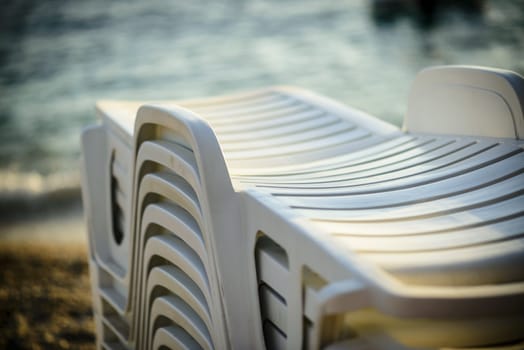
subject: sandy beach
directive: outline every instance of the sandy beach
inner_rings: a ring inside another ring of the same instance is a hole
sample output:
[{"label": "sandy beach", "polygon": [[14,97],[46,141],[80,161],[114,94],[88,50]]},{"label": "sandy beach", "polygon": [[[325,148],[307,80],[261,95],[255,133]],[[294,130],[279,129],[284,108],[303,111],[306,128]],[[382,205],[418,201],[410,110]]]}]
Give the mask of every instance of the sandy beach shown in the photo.
[{"label": "sandy beach", "polygon": [[91,296],[86,255],[87,251],[85,228],[79,201],[75,201],[69,205],[57,211],[29,215],[24,219],[20,217],[2,218],[0,227],[0,349],[95,349],[94,327],[91,306]]}]

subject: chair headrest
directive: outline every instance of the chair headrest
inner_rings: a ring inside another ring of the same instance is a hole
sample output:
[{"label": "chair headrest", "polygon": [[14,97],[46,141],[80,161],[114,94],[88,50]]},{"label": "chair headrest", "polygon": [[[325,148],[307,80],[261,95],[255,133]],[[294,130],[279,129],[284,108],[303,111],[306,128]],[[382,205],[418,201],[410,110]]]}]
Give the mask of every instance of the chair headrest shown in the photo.
[{"label": "chair headrest", "polygon": [[443,66],[426,69],[418,74],[412,86],[409,98],[407,113],[404,120],[404,130],[411,132],[480,136],[504,138],[524,139],[524,78],[515,72],[504,70],[472,66]]}]

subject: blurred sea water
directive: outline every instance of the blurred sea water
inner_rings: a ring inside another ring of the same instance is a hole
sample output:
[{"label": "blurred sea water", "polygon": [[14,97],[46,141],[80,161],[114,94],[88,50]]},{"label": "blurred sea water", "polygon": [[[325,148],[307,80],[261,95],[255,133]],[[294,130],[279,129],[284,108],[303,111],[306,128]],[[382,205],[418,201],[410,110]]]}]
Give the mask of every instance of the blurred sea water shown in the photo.
[{"label": "blurred sea water", "polygon": [[332,1],[246,0],[208,1],[154,0],[145,2],[116,0],[110,2],[99,0],[4,0],[0,5],[0,198],[5,194],[41,192],[78,184],[81,128],[95,122],[94,104],[97,99],[177,99],[227,93],[275,84],[298,85],[326,95],[397,125],[401,125],[411,81],[419,70],[428,66],[446,64],[466,64],[494,66],[524,73],[524,0],[476,1],[483,4],[477,11],[449,5],[439,11],[431,22],[426,23],[413,11],[393,6],[380,13],[374,5],[385,1],[343,0]]}]

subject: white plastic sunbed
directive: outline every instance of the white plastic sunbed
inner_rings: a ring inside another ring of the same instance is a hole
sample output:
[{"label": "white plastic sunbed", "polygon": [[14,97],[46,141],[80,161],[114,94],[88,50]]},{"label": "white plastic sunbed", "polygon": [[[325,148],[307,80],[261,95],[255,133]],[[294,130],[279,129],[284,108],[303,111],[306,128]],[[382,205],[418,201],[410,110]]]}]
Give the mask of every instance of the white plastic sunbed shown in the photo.
[{"label": "white plastic sunbed", "polygon": [[167,101],[151,103],[104,101],[97,104],[102,123],[86,130],[83,136],[84,172],[83,195],[89,231],[91,273],[98,347],[108,349],[413,349],[466,348],[518,349],[524,345],[524,79],[516,73],[487,68],[454,66],[422,70],[413,85],[403,130],[300,88],[278,87],[224,97],[175,102]]}]

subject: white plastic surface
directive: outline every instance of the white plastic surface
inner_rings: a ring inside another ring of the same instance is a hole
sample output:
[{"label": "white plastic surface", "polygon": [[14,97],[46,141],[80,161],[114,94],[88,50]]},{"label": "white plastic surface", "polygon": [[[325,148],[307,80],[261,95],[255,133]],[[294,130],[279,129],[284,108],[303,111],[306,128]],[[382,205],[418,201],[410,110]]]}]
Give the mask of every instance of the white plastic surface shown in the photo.
[{"label": "white plastic surface", "polygon": [[[136,319],[136,336],[140,339],[137,344],[140,348],[149,348],[154,342],[154,334],[164,327],[174,324],[186,329],[189,337],[203,348],[227,348],[225,316],[222,307],[214,248],[216,244],[213,232],[221,224],[215,224],[209,213],[218,204],[210,204],[209,198],[214,196],[207,188],[207,179],[200,169],[203,159],[213,162],[220,162],[220,154],[218,146],[210,136],[208,128],[202,128],[201,120],[174,119],[161,110],[143,108],[141,112],[146,120],[142,124],[140,119],[136,122],[135,145],[135,219],[135,277],[135,303],[132,308],[144,316]],[[186,297],[181,299],[179,291],[168,287],[175,279],[153,281],[151,275],[156,267],[174,267],[183,277],[177,281],[187,288],[192,288],[203,297],[200,304],[206,309],[204,314],[199,305]],[[156,285],[164,289],[162,293],[179,301],[178,311],[160,315],[148,307],[160,301],[165,296],[155,296],[153,292],[147,293]],[[227,197],[218,191],[216,195],[223,199]],[[221,181],[216,176],[213,181]],[[230,197],[233,189],[228,190]]]},{"label": "white plastic surface", "polygon": [[408,109],[405,121],[404,128],[411,132],[417,132],[438,134],[468,135],[524,139],[524,78],[516,73],[504,70],[469,66],[444,66],[424,70],[420,72],[413,84],[408,104]]},{"label": "white plastic surface", "polygon": [[[121,140],[105,124],[93,127],[85,130],[82,137],[83,147],[83,201],[89,236],[89,260],[98,348],[126,348],[130,347],[129,330],[131,316],[125,306],[129,290],[129,271],[127,262],[130,234],[129,229],[131,204],[129,199],[131,178],[126,170],[119,169],[130,165],[130,149],[123,146]],[[119,230],[123,240],[117,243],[115,229]]]},{"label": "white plastic surface", "polygon": [[[126,191],[132,193],[132,221],[128,216],[130,255],[117,250],[105,252],[125,272],[120,286],[99,295],[122,295],[115,307],[124,320],[131,319],[128,339],[114,323],[112,331],[124,346],[147,349],[165,346],[176,348],[319,348],[389,349],[471,347],[522,341],[524,318],[524,177],[524,162],[518,111],[523,94],[517,75],[457,67],[424,72],[415,84],[406,121],[407,135],[381,121],[303,90],[283,87],[219,98],[163,103],[138,108],[142,103],[105,102],[97,106],[105,119],[103,130],[127,144],[134,181]],[[493,91],[492,79],[511,113],[490,101],[488,128],[483,127],[484,115],[472,122],[465,96],[440,107],[447,91],[435,93],[436,102],[430,101],[431,84],[451,84]],[[96,158],[110,156],[97,153],[88,132],[85,139],[87,203],[102,203],[87,216],[92,225],[99,224],[95,217],[107,217],[107,199],[88,184],[97,177]],[[436,106],[454,118],[464,115],[465,122],[443,127],[435,120],[428,107]],[[98,235],[91,230],[92,247],[105,240],[103,227]],[[498,138],[453,135],[487,134]],[[104,266],[104,259],[93,259],[94,266]]]}]

